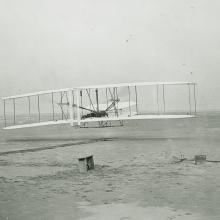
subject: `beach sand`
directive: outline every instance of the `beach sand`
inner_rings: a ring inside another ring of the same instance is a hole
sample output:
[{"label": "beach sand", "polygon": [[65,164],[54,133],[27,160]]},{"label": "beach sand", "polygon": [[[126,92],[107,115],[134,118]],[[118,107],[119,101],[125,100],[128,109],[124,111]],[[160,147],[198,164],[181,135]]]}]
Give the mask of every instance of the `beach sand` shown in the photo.
[{"label": "beach sand", "polygon": [[[174,219],[178,220],[187,219],[192,220],[197,219],[202,220],[208,219],[215,220],[220,219],[220,163],[207,163],[196,165],[191,161],[185,161],[181,163],[173,163],[173,157],[180,157],[181,154],[190,159],[197,154],[205,154],[209,160],[220,160],[220,114],[204,114],[197,118],[176,120],[151,120],[127,122],[124,127],[119,127],[99,129],[77,129],[67,126],[47,127],[1,132],[0,141],[0,219],[83,219],[87,220],[100,219],[140,219],[159,220]],[[94,156],[95,169],[85,173],[78,173],[78,157],[90,154]]]}]

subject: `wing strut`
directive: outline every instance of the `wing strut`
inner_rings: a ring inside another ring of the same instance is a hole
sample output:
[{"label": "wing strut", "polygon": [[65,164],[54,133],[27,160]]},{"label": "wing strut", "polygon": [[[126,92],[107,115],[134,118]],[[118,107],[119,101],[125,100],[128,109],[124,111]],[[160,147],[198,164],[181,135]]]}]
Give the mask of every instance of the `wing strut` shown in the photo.
[{"label": "wing strut", "polygon": [[[60,102],[62,105],[63,101],[63,94],[61,90],[60,94],[61,94]],[[62,116],[61,117],[63,121],[63,111],[61,107],[61,114]]]},{"label": "wing strut", "polygon": [[159,107],[159,85],[156,85],[157,89],[157,108],[158,116],[160,112]]},{"label": "wing strut", "polygon": [[72,90],[69,90],[68,93],[68,97],[70,98],[66,98],[69,100],[69,117],[71,121],[71,125],[73,126],[73,119],[74,121],[73,114],[73,101]]},{"label": "wing strut", "polygon": [[13,107],[14,111],[13,112],[14,120],[14,124],[16,124],[16,119],[15,106],[15,99],[13,99]]},{"label": "wing strut", "polygon": [[96,94],[96,98],[97,108],[97,112],[99,112],[99,100],[98,89],[95,90]]},{"label": "wing strut", "polygon": [[6,106],[5,99],[3,103],[4,103],[4,118],[5,128],[7,126],[6,115]]},{"label": "wing strut", "polygon": [[191,91],[190,84],[188,84],[188,88],[189,96],[188,95],[189,101],[189,112],[191,115]]},{"label": "wing strut", "polygon": [[39,123],[41,119],[40,110],[40,96],[38,94],[38,113]]},{"label": "wing strut", "polygon": [[137,86],[135,86],[135,92],[136,106],[136,112],[138,115],[138,104],[137,103],[138,99],[137,96],[138,98],[137,91]]},{"label": "wing strut", "polygon": [[80,122],[81,124],[80,119],[80,114],[79,101],[79,91],[77,88],[76,92],[76,96],[77,110],[77,122],[78,126],[80,126]]},{"label": "wing strut", "polygon": [[[80,101],[81,105],[80,103],[81,107],[83,102],[82,97],[83,93],[81,89],[80,92]],[[81,113],[83,116],[83,108],[81,108]]]},{"label": "wing strut", "polygon": [[165,101],[165,85],[163,83],[163,102],[164,112],[164,114],[166,110]]},{"label": "wing strut", "polygon": [[118,112],[118,104],[119,100],[118,91],[117,87],[115,87],[116,96],[118,97],[116,97],[117,103],[116,101],[117,107],[117,114]]},{"label": "wing strut", "polygon": [[52,113],[53,121],[55,119],[54,112],[54,93],[52,91],[51,95],[52,103]]},{"label": "wing strut", "polygon": [[31,109],[30,96],[28,96],[28,108],[29,120],[31,117]]},{"label": "wing strut", "polygon": [[108,92],[106,87],[105,91],[106,89],[105,94],[106,92],[105,96],[106,94],[106,106],[107,104],[106,108],[108,108]]},{"label": "wing strut", "polygon": [[130,91],[130,87],[128,85],[128,89],[129,101],[129,111],[130,115],[128,116],[131,116],[131,109],[130,96],[131,96]]},{"label": "wing strut", "polygon": [[195,116],[197,113],[197,106],[196,93],[196,84],[194,82],[194,100],[195,108],[194,106],[195,110]]}]

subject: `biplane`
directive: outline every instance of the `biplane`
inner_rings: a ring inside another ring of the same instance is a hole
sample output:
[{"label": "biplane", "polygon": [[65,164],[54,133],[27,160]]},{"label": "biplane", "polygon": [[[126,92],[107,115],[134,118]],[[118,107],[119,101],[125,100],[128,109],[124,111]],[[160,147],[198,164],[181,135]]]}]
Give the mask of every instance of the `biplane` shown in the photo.
[{"label": "biplane", "polygon": [[[6,97],[3,98],[4,114],[4,129],[11,129],[26,128],[50,125],[69,124],[72,126],[86,128],[92,125],[99,128],[112,126],[113,122],[118,123],[119,126],[123,125],[123,121],[130,120],[165,119],[175,119],[196,117],[196,84],[193,82],[139,82],[137,83],[125,83],[105,85],[98,85],[43,91]],[[176,103],[177,103],[177,110],[170,108]],[[177,96],[179,89],[179,93],[182,97]]]}]

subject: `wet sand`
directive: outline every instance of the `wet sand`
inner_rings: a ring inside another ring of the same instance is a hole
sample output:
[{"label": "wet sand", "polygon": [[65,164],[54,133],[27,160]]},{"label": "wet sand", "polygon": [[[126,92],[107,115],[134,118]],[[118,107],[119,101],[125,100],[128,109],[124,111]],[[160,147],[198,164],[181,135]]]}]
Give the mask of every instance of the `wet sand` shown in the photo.
[{"label": "wet sand", "polygon": [[[173,163],[173,156],[179,157],[182,153],[186,158],[191,158],[196,154],[206,154],[208,159],[220,160],[219,136],[220,126],[219,115],[209,115],[190,120],[177,120],[151,121],[128,123],[126,127],[99,129],[73,129],[67,126],[15,131],[2,133],[1,139],[0,156],[0,219],[83,219],[87,220],[100,219],[163,219],[174,219],[178,220],[185,219],[211,219],[215,220],[220,219],[220,163],[205,163],[197,166],[191,161],[185,161],[177,164]],[[93,154],[95,163],[95,169],[86,173],[79,173],[77,157],[87,154]]]}]

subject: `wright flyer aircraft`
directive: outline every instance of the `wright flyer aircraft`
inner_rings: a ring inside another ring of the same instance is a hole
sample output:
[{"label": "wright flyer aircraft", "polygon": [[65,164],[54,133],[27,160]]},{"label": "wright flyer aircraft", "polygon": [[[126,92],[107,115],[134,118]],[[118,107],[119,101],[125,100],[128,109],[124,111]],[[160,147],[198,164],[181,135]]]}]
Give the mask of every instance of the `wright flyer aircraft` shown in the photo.
[{"label": "wright flyer aircraft", "polygon": [[107,127],[115,125],[121,126],[125,120],[130,120],[165,119],[179,119],[195,117],[196,113],[196,84],[193,82],[140,82],[136,83],[126,83],[103,85],[84,86],[80,87],[43,91],[6,97],[3,98],[4,114],[4,129],[11,129],[26,128],[50,125],[69,124],[72,126],[85,128],[90,127]]}]

